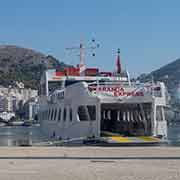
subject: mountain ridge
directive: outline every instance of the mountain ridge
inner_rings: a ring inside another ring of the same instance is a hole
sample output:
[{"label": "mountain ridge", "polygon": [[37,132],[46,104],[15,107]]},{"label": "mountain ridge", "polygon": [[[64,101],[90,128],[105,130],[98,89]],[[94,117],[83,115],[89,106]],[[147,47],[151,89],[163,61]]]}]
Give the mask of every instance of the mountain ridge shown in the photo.
[{"label": "mountain ridge", "polygon": [[167,64],[156,70],[155,70],[148,74],[144,74],[140,75],[137,79],[141,81],[141,82],[152,81],[152,79],[155,81],[160,81],[164,82],[171,97],[171,104],[176,107],[180,108],[180,58],[179,58],[174,61],[171,61],[173,62]]},{"label": "mountain ridge", "polygon": [[152,76],[155,81],[164,81],[169,89],[174,89],[176,85],[178,85],[180,81],[180,58],[176,59],[176,60],[161,67],[156,70],[155,70],[148,74],[143,74],[138,77],[139,80],[143,81],[147,81],[152,79]]},{"label": "mountain ridge", "polygon": [[43,72],[47,69],[62,69],[66,67],[69,67],[71,65],[66,65],[65,63],[61,62],[56,58],[51,55],[46,55],[42,53],[35,50],[14,45],[0,45],[0,84],[6,87],[10,85],[13,85],[15,81],[19,81],[23,82],[26,88],[38,89],[40,78]]}]

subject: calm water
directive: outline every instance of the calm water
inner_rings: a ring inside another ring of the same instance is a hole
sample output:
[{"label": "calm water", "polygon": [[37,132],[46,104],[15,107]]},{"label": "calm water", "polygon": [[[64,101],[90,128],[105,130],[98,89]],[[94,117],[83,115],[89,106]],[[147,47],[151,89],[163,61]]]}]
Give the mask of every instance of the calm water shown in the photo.
[{"label": "calm water", "polygon": [[[16,127],[0,127],[0,146],[14,146],[33,145],[33,143],[38,143],[44,141],[48,140],[47,139],[43,133],[41,131],[40,127],[35,127],[37,126],[31,127],[22,127],[18,126]],[[176,145],[180,146],[180,123],[175,123],[177,124],[171,125],[168,129],[168,133],[169,145]]]},{"label": "calm water", "polygon": [[176,145],[180,146],[180,121],[179,123],[175,123],[175,124],[169,126],[168,131],[168,135],[169,145]]},{"label": "calm water", "polygon": [[46,140],[46,138],[41,131],[40,127],[33,126],[31,127],[18,126],[14,127],[0,127],[0,146],[17,146],[22,145],[20,146],[27,145],[31,145],[34,143],[38,143]]}]

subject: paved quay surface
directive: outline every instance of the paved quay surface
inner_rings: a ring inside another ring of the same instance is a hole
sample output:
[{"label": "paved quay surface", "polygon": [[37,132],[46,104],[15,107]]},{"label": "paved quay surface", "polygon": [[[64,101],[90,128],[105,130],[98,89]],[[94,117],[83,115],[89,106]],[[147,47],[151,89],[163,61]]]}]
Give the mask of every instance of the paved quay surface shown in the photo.
[{"label": "paved quay surface", "polygon": [[70,179],[85,180],[95,179],[102,180],[137,180],[162,180],[180,180],[180,147],[0,147],[0,180],[60,180]]}]

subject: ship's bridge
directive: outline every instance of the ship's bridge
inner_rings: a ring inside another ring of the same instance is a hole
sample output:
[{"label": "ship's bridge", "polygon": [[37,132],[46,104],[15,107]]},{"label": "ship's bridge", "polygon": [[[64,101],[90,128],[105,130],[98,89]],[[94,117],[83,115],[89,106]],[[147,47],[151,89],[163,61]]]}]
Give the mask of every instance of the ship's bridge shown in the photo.
[{"label": "ship's bridge", "polygon": [[99,72],[99,69],[95,68],[88,68],[84,71],[84,75],[80,75],[79,70],[78,68],[67,68],[63,71],[56,71],[55,69],[47,70],[44,74],[41,79],[41,87],[40,91],[41,95],[49,96],[50,95],[56,90],[60,90],[67,87],[68,86],[74,84],[74,83],[83,82],[91,83],[98,82],[102,83],[103,82],[112,82],[116,83],[123,82],[129,83],[129,80],[127,74],[123,72],[120,76],[119,74],[118,76],[110,72]]}]

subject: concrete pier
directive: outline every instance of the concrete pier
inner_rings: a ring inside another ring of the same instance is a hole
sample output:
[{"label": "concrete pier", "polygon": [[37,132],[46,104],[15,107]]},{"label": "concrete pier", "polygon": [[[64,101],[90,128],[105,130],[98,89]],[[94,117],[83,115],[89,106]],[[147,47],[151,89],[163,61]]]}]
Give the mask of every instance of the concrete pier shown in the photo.
[{"label": "concrete pier", "polygon": [[105,180],[137,180],[145,179],[162,180],[180,180],[180,147],[2,147],[0,150],[0,179],[7,180],[57,180],[71,179],[84,180],[100,179]]}]

